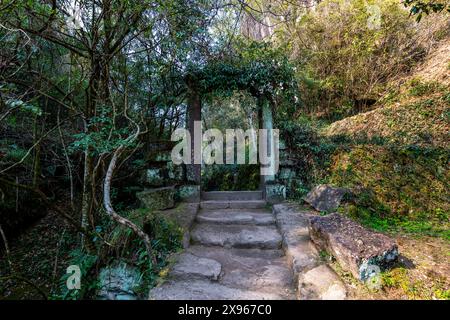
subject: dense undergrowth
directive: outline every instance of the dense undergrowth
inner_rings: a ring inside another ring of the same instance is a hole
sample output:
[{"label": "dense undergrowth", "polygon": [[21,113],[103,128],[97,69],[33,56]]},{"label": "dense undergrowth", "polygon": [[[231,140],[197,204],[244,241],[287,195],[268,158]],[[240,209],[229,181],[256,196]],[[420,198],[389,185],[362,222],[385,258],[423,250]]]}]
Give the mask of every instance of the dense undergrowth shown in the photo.
[{"label": "dense undergrowth", "polygon": [[[149,263],[145,246],[141,239],[133,233],[131,229],[118,225],[106,220],[96,228],[98,232],[98,239],[94,240],[99,243],[96,254],[92,254],[88,251],[75,248],[69,252],[70,258],[67,263],[80,266],[82,277],[81,290],[67,290],[66,280],[71,274],[65,274],[60,280],[60,286],[49,298],[54,299],[72,300],[87,299],[95,299],[100,289],[98,273],[100,268],[117,264],[124,261],[127,265],[137,267],[140,273],[141,282],[139,287],[135,289],[135,294],[142,299],[147,299],[148,289],[155,286],[160,278],[160,273],[167,265],[169,255],[181,249],[183,233],[177,222],[159,213],[151,212],[147,209],[132,209],[121,212],[122,216],[128,219],[140,227],[150,236],[153,253],[157,264]],[[108,246],[99,246],[101,242],[106,243]]]}]

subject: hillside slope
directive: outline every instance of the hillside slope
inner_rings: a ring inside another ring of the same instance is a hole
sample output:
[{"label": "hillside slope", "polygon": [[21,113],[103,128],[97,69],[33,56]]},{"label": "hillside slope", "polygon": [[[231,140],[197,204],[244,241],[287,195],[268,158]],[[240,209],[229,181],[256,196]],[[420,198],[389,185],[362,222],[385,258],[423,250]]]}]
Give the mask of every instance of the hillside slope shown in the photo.
[{"label": "hillside slope", "polygon": [[450,39],[446,39],[431,53],[427,59],[408,76],[392,83],[384,98],[379,101],[374,110],[334,122],[322,131],[324,138],[333,141],[342,141],[333,154],[326,178],[328,183],[351,188],[355,194],[355,198],[342,208],[341,212],[376,230],[389,233],[396,238],[401,256],[398,266],[382,274],[380,290],[371,291],[347,275],[337,266],[332,266],[344,278],[352,298],[381,299],[450,299],[450,258],[448,254],[450,247],[450,172],[449,168],[450,152],[449,146],[450,96]]},{"label": "hillside slope", "polygon": [[441,41],[436,50],[432,51],[422,64],[417,67],[410,75],[391,84],[387,93],[377,104],[374,110],[347,118],[333,123],[325,131],[325,135],[329,136],[338,135],[348,135],[354,137],[363,134],[369,137],[383,137],[393,142],[406,144],[417,143],[423,145],[431,145],[437,147],[448,147],[449,139],[450,73],[450,38]]},{"label": "hillside slope", "polygon": [[385,96],[377,104],[377,109],[338,121],[325,128],[323,134],[328,138],[346,137],[355,142],[339,149],[333,154],[328,180],[332,184],[349,187],[359,192],[358,201],[353,207],[348,208],[349,213],[382,229],[387,226],[379,218],[399,219],[398,223],[409,231],[441,236],[450,240],[449,224],[450,208],[448,180],[450,181],[449,161],[450,79],[450,39],[447,38],[429,55],[422,65],[418,66],[408,77],[393,82]]}]

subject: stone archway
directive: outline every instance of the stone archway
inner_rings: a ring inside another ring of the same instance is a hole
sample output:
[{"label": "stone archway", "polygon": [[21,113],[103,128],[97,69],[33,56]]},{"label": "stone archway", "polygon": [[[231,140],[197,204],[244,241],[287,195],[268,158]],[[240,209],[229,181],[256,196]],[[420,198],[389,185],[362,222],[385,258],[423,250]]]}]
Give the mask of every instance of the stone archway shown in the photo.
[{"label": "stone archway", "polygon": [[[194,137],[196,133],[194,123],[197,121],[201,121],[202,111],[202,97],[194,83],[188,81],[187,100],[187,118],[186,125],[191,137]],[[273,130],[273,106],[270,99],[262,95],[256,96],[258,111],[259,128],[269,130]],[[202,192],[201,187],[201,166],[198,162],[198,156],[194,147],[194,139],[191,139],[191,164],[186,165],[186,174],[188,181],[192,183],[198,191],[198,199],[200,200]],[[260,175],[260,185],[259,190],[262,191],[263,199],[270,201],[270,199],[285,197],[285,190],[279,187],[273,188],[275,177],[274,175]],[[275,154],[271,151],[273,142],[268,136],[268,155],[271,162],[275,161]]]}]

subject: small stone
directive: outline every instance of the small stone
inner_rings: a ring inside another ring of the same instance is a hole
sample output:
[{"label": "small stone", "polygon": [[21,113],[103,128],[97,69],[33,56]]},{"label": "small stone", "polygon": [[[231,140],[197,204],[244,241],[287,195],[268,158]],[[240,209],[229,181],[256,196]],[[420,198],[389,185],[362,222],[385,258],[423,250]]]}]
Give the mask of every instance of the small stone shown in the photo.
[{"label": "small stone", "polygon": [[344,195],[350,192],[348,189],[342,188],[337,188],[327,185],[320,185],[311,190],[304,199],[304,200],[314,208],[319,211],[324,212],[330,212],[336,210],[339,206]]}]

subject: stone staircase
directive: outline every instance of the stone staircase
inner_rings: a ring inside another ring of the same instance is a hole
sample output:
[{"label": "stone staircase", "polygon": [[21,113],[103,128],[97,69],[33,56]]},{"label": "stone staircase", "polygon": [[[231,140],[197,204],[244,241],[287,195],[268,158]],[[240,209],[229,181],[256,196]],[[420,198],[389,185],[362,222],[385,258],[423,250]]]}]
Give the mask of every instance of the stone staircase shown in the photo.
[{"label": "stone staircase", "polygon": [[191,246],[182,253],[177,256],[166,282],[152,290],[150,294],[150,299],[218,299],[222,300],[233,299],[295,299],[292,270],[282,249],[282,237],[277,228],[275,218],[271,210],[266,205],[261,192],[246,191],[244,192],[210,192],[202,193],[202,199],[195,223],[191,231]]}]

